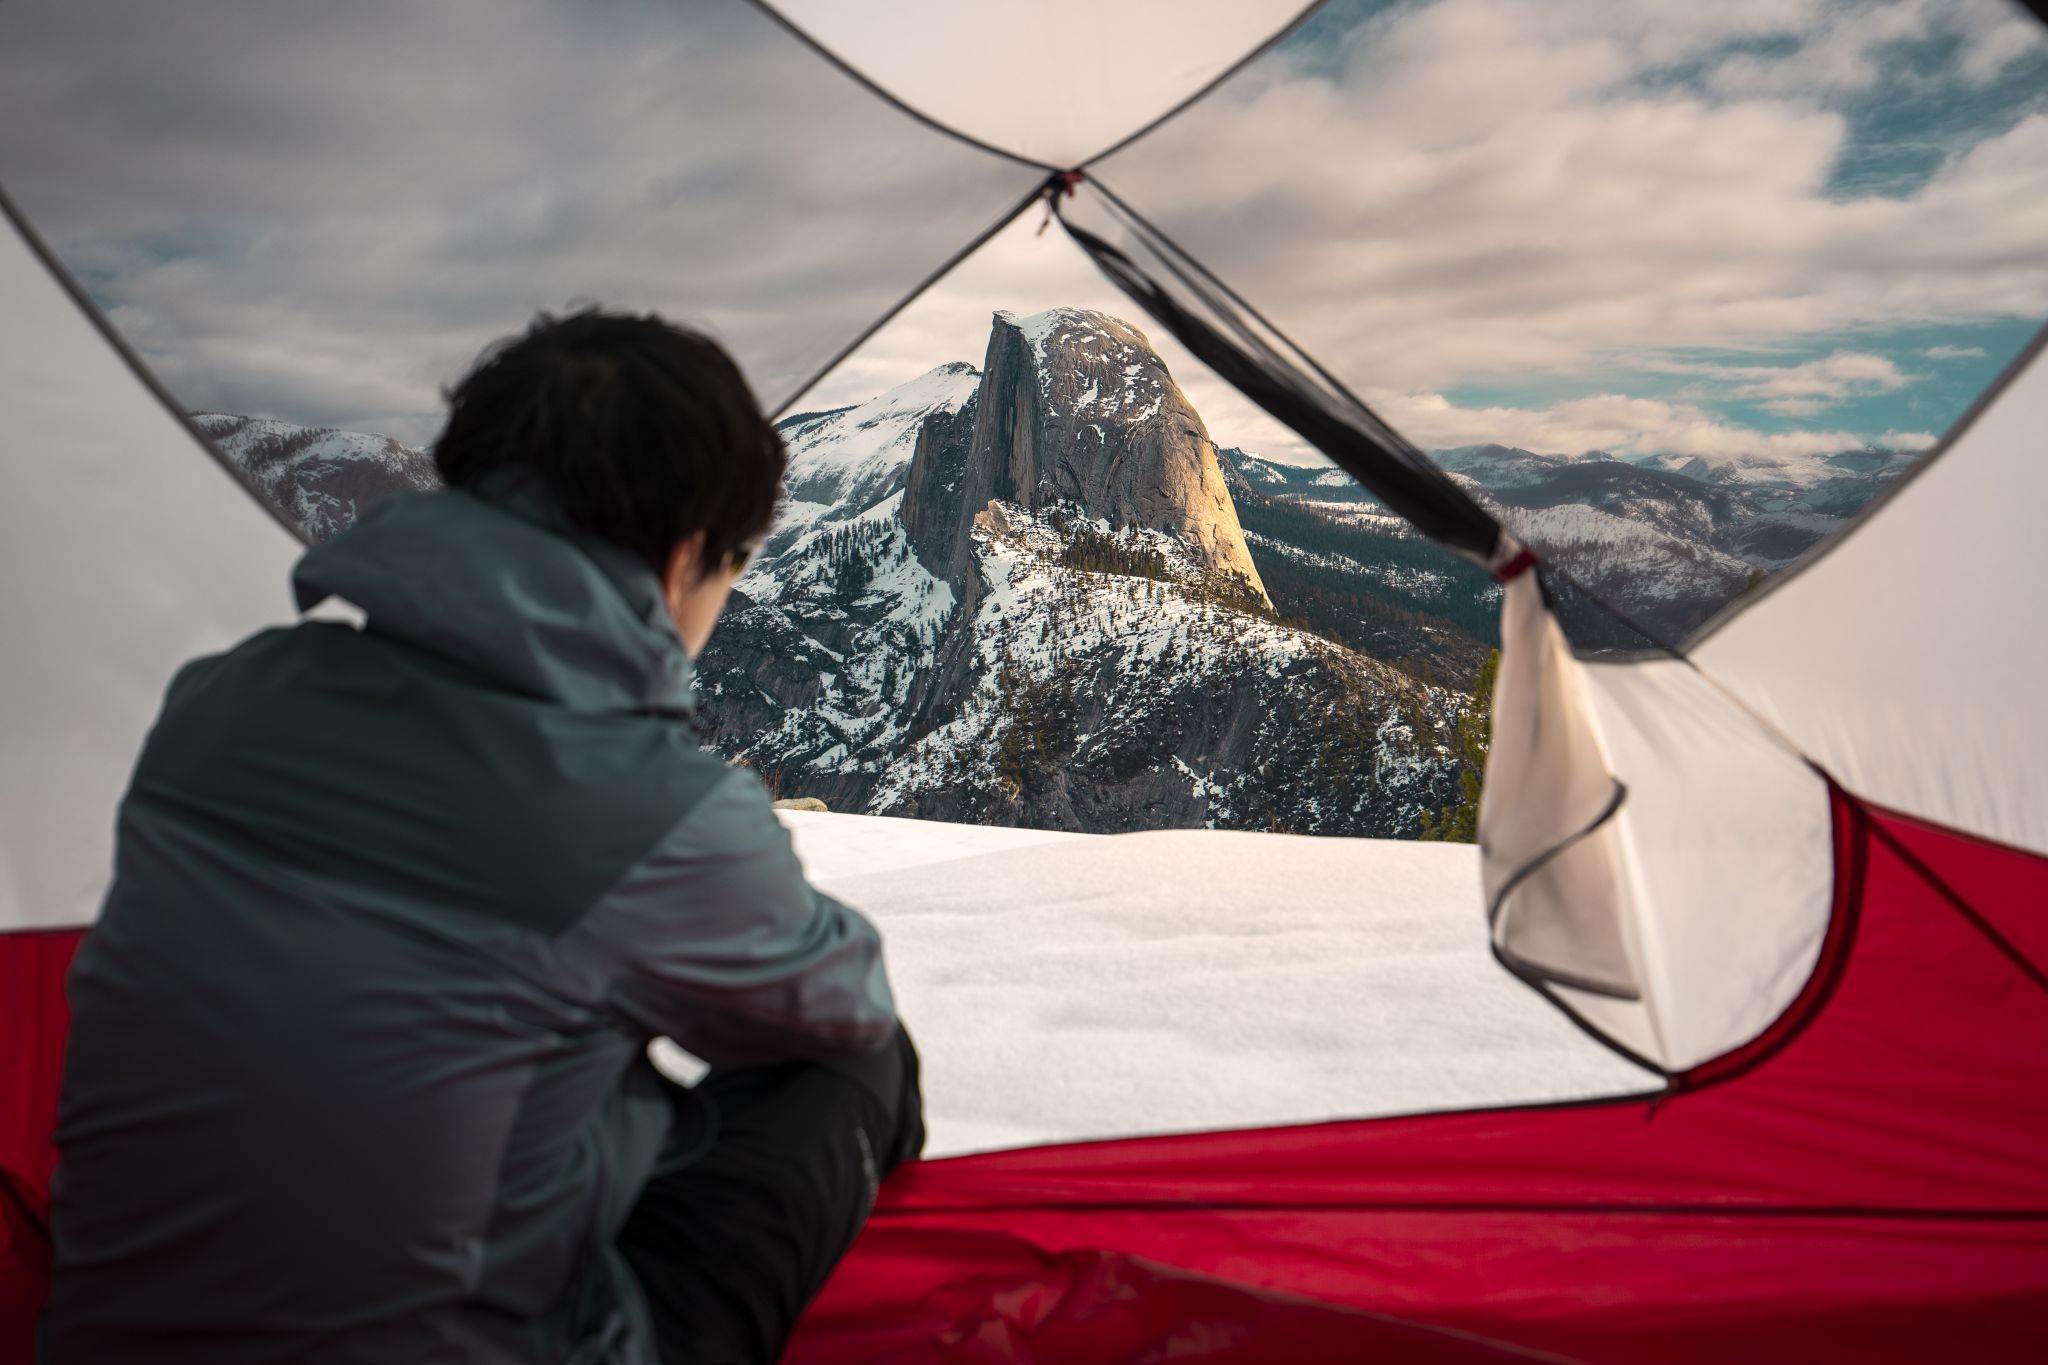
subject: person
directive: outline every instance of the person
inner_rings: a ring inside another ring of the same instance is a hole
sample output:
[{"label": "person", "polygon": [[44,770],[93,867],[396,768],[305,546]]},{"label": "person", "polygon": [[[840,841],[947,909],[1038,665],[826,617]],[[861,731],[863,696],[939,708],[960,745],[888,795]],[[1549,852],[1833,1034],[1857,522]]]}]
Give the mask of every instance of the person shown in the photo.
[{"label": "person", "polygon": [[[115,880],[68,983],[75,1016],[61,1093],[52,1290],[38,1336],[44,1365],[192,1362],[717,1362],[771,1360],[865,1219],[881,1178],[922,1146],[917,1056],[896,1016],[877,931],[859,914],[810,888],[760,781],[703,749],[693,728],[693,665],[774,510],[786,454],[731,359],[713,342],[654,318],[590,311],[550,318],[492,349],[455,388],[435,456],[445,489],[389,498],[298,562],[293,583],[302,610],[337,598],[359,621],[305,620],[187,665],[173,680],[120,808]],[[688,1090],[663,1079],[645,1053],[662,1036],[711,1065]]]}]

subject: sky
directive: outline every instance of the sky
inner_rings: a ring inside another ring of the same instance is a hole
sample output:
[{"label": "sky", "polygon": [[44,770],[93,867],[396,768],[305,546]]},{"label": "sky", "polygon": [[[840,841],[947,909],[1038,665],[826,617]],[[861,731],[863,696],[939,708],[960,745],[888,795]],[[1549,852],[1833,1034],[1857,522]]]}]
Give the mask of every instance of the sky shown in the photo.
[{"label": "sky", "polygon": [[[1443,0],[1427,4],[1328,5],[1298,34],[1175,122],[1097,168],[1099,177],[1254,302],[1418,444],[1434,449],[1493,441],[1564,453],[1800,456],[1864,445],[1924,447],[1945,431],[2048,318],[2048,40],[2018,7],[1997,3],[1652,3],[1648,0]],[[961,354],[979,343],[979,305],[1015,281],[1015,309],[1057,302],[1054,272],[1021,236],[998,243],[1008,259],[959,276]],[[1182,358],[1173,366],[1220,441],[1304,459],[1299,443]],[[930,298],[833,390],[848,395],[898,362],[939,346],[940,301]]]},{"label": "sky", "polygon": [[[1495,441],[1547,451],[1732,456],[1929,445],[2048,317],[2048,33],[2007,0],[1410,0],[1337,0],[1170,125],[1091,168],[1427,449]],[[895,299],[1028,193],[1039,173],[940,138],[851,83],[743,3],[362,0],[348,7],[213,0],[139,9],[107,0],[11,0],[0,8],[0,180],[189,406],[431,438],[442,384],[533,309],[597,301],[703,323],[732,346],[770,406],[780,403]],[[992,310],[1076,305],[1134,314],[1034,206],[859,350],[798,406],[854,402],[951,359],[980,360]],[[1113,59],[1007,72],[1001,50],[967,46],[959,60],[988,67],[985,117],[950,68],[951,113],[1011,137],[1035,102],[1077,133]],[[1218,441],[1298,460],[1313,454],[1135,318],[1152,335]],[[1135,107],[1124,90],[1099,145],[1117,140]]]}]

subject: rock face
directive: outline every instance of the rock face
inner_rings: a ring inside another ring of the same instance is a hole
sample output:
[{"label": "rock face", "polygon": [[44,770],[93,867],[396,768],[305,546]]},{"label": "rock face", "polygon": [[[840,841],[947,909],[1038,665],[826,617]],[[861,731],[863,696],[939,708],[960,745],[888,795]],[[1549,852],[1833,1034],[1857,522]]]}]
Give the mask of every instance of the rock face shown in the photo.
[{"label": "rock face", "polygon": [[909,475],[904,518],[922,558],[937,572],[957,572],[972,520],[994,500],[1039,512],[1066,507],[1105,519],[1113,530],[1158,531],[1183,542],[1206,571],[1260,605],[1270,607],[1207,430],[1141,332],[1101,313],[1063,307],[1024,318],[996,312],[971,414],[922,432]]}]

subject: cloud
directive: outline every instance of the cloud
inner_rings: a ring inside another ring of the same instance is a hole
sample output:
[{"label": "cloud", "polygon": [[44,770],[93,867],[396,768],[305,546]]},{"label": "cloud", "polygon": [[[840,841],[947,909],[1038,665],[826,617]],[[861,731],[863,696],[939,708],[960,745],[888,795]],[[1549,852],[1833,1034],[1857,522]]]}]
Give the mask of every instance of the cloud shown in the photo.
[{"label": "cloud", "polygon": [[[764,397],[774,403],[1030,186],[1034,173],[966,150],[906,119],[817,60],[747,5],[370,0],[284,12],[262,0],[207,0],[124,11],[124,42],[108,43],[96,4],[17,0],[0,6],[0,175],[187,403],[426,437],[438,421],[437,387],[535,309],[594,299],[703,322],[734,347]],[[1993,0],[1906,0],[1849,11],[1814,0],[1442,0],[1393,8],[1316,47],[1313,65],[1276,52],[1098,171],[1352,383],[1428,431],[1479,431],[1559,450],[1666,438],[1699,448],[1775,438],[1832,443],[1846,432],[1756,434],[1713,407],[1738,398],[1798,419],[1911,380],[1879,351],[1888,328],[2048,314],[2048,117],[2038,112],[1948,158],[1907,198],[1835,198],[1828,181],[1850,133],[1835,100],[1916,33],[1954,39],[1950,83],[1960,90],[2043,48]],[[947,359],[979,360],[991,310],[1072,303],[1134,313],[1035,212],[857,353],[805,406],[864,397]],[[1154,335],[1219,438],[1301,457],[1299,441]],[[1463,410],[1425,400],[1479,380],[1546,378],[1602,395],[1548,408]],[[1622,420],[1601,404],[1651,357],[1693,366],[1698,389]],[[1823,361],[1773,363],[1773,356],[1855,336]],[[1767,76],[1725,69],[1745,51],[1782,54]],[[1056,99],[1058,73],[1037,88],[991,90],[991,99]]]},{"label": "cloud", "polygon": [[1837,351],[1825,357],[1788,366],[1718,364],[1658,358],[1646,361],[1644,369],[1699,376],[1722,384],[1727,398],[1756,400],[1768,411],[1788,416],[1811,416],[1850,398],[1895,391],[1913,382],[1916,377],[1902,372],[1890,358],[1875,353]]},{"label": "cloud", "polygon": [[1734,51],[1710,65],[1706,82],[1719,93],[1810,98],[1819,93],[1868,92],[1897,77],[1896,55],[1907,44],[1948,38],[1958,44],[1953,69],[1964,84],[1981,85],[1998,77],[2010,65],[2040,51],[2038,25],[2003,4],[1956,4],[1946,0],[1894,0],[1888,4],[1837,6],[1792,5],[1778,8],[1783,27],[1774,35],[1761,25],[1744,36],[1755,38],[1774,36],[1795,39],[1790,48],[1766,55],[1753,51]]},{"label": "cloud", "polygon": [[1913,381],[1912,376],[1902,373],[1890,359],[1876,354],[1838,351],[1824,358],[1785,367],[1753,366],[1716,366],[1710,371],[1718,376],[1743,380],[1734,390],[1735,396],[1768,398],[1809,397],[1839,400],[1855,394],[1893,391]]},{"label": "cloud", "polygon": [[1621,455],[1660,453],[1711,458],[1750,455],[1790,458],[1828,454],[1875,444],[1901,449],[1920,449],[1934,443],[1927,433],[1888,432],[1875,439],[1845,430],[1808,430],[1766,433],[1730,422],[1699,406],[1614,393],[1574,399],[1539,408],[1461,407],[1439,393],[1379,395],[1375,406],[1410,438],[1431,450],[1494,442],[1549,453],[1576,454],[1599,450]]},{"label": "cloud", "polygon": [[[1285,461],[1317,464],[1324,458],[1217,378],[1145,317],[1054,230],[1040,236],[1034,214],[1004,233],[883,331],[804,405],[813,408],[858,401],[946,360],[981,361],[994,309],[1029,312],[1060,304],[1092,308],[1129,319],[1154,345],[1219,444],[1236,445]],[[1875,445],[1915,450],[1934,442],[1925,433],[1862,433],[1836,428],[1767,433],[1716,414],[1708,405],[1607,393],[1541,406],[1461,406],[1441,393],[1370,386],[1362,396],[1394,426],[1427,450],[1491,442],[1565,455],[1601,450],[1623,455],[1662,453],[1716,457],[1758,454],[1790,459]],[[1838,351],[1815,361],[1781,366],[1689,363],[1672,358],[1651,358],[1651,367],[1698,377],[1720,389],[1754,389],[1791,402],[1791,396],[1901,387],[1912,379],[1881,355]]]},{"label": "cloud", "polygon": [[769,403],[783,397],[1036,180],[1036,173],[966,149],[911,122],[822,62],[748,5],[658,5],[619,0],[567,7],[538,0],[377,1],[284,10],[259,0],[218,0],[125,9],[112,42],[103,6],[66,0],[17,0],[0,6],[0,178],[187,404],[428,437],[439,423],[438,386],[458,376],[485,342],[519,326],[536,310],[594,300],[704,324],[732,346]]},{"label": "cloud", "polygon": [[[1821,4],[1643,5],[1634,0],[1446,0],[1403,8],[1354,32],[1339,49],[1316,35],[1316,61],[1340,66],[1336,77],[1269,58],[1188,116],[1100,167],[1100,177],[1243,291],[1424,447],[1498,441],[1545,450],[1834,451],[1866,443],[1926,444],[1926,433],[1853,431],[1825,421],[1805,430],[1763,432],[1716,409],[1738,401],[1802,423],[1848,400],[1897,392],[1916,381],[1895,358],[1863,343],[1790,364],[1783,353],[1847,334],[1878,340],[1901,326],[2048,313],[2048,119],[2037,114],[1951,157],[1908,198],[1835,198],[1829,182],[1849,129],[1827,100],[1852,80],[1847,53],[1883,63],[1890,45],[1918,36],[1994,30],[2000,6],[1901,4],[1865,9],[1861,28]],[[951,350],[919,350],[940,334],[950,283],[856,360],[895,383],[884,357],[978,356],[989,309],[1073,302],[1130,315],[1132,306],[1087,273],[1066,275],[1042,258],[1047,242],[1019,232],[963,271]],[[1829,44],[1835,71],[1765,95],[1653,80],[1660,73],[1764,40],[1793,54]],[[1281,458],[1314,459],[1293,436],[1154,336],[1216,436]],[[1538,378],[1582,384],[1594,395],[1545,407],[1457,408],[1442,393],[1471,382]],[[1625,377],[1648,370],[1691,375],[1688,391],[1669,401],[1628,395]]]},{"label": "cloud", "polygon": [[1924,349],[1921,354],[1926,358],[1937,360],[1949,360],[1986,357],[1987,353],[1984,347],[1975,346],[1937,345]]},{"label": "cloud", "polygon": [[[1906,197],[1839,196],[1830,181],[1849,140],[1849,119],[1829,101],[1847,73],[1812,78],[1795,93],[1747,93],[1668,75],[1746,42],[1809,51],[1839,32],[1831,6],[1658,4],[1600,0],[1445,0],[1394,14],[1342,51],[1337,75],[1267,66],[1099,169],[1104,181],[1353,382],[1428,392],[1495,377],[1582,376],[1624,369],[1645,355],[1701,350],[1776,352],[1909,326],[2048,314],[2048,115],[2014,108],[2009,128],[1950,152],[1936,172]],[[1889,34],[1937,33],[1951,9],[1982,16],[1996,6],[1898,4],[1866,8]]]}]

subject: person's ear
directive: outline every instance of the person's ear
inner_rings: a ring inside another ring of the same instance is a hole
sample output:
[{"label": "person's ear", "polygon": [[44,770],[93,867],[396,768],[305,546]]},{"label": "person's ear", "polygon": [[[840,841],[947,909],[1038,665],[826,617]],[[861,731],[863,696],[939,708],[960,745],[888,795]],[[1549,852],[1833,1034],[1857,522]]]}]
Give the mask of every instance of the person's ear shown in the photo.
[{"label": "person's ear", "polygon": [[679,615],[683,610],[684,598],[703,580],[705,567],[702,562],[706,537],[703,531],[699,530],[677,544],[671,553],[662,576],[663,593],[672,615]]}]

